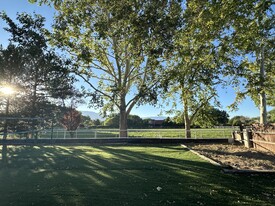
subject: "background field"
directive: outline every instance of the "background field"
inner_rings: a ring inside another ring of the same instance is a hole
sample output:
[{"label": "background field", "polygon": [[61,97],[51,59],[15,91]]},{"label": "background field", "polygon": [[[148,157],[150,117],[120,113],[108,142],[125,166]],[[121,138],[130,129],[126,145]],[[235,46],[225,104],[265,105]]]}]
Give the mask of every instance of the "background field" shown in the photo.
[{"label": "background field", "polygon": [[148,146],[98,146],[94,147],[82,146],[69,147],[53,146],[33,146],[3,147],[0,165],[0,205],[120,205],[237,205],[275,205],[275,178],[271,176],[233,175],[221,174],[220,168],[212,165],[179,146]]},{"label": "background field", "polygon": [[[38,132],[38,138],[44,138],[49,139],[51,138],[56,139],[79,138],[119,138],[119,129],[82,129],[75,131],[69,132],[65,130],[61,129],[55,129],[53,130],[43,130]],[[185,138],[185,129],[129,129],[128,134],[129,138]],[[235,130],[239,130],[236,128],[214,128],[210,129],[191,129],[192,138],[227,138],[231,137],[232,131]],[[11,134],[7,137],[10,139],[26,138],[27,134],[26,132],[20,135],[18,134]]]}]

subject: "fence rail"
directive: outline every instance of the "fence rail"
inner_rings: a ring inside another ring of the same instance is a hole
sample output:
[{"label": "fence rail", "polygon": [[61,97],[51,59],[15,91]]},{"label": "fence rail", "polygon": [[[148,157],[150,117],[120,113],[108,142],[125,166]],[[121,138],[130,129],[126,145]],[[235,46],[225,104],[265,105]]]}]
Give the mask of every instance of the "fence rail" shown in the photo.
[{"label": "fence rail", "polygon": [[273,131],[254,131],[250,129],[246,129],[242,131],[244,132],[236,131],[234,131],[233,134],[233,142],[236,141],[243,143],[245,147],[250,148],[256,148],[256,149],[268,151],[275,152],[275,132]]},{"label": "fence rail", "polygon": [[[119,134],[120,130],[118,129],[81,129],[73,131],[69,131],[61,129],[47,129],[49,130],[31,131],[18,132],[13,132],[8,134],[8,139],[27,139],[31,137],[35,137],[39,139],[91,139],[114,138],[119,138]],[[185,138],[185,129],[128,129],[128,138]],[[193,139],[210,138],[227,138],[231,137],[232,132],[235,128],[213,128],[211,129],[191,129],[191,134]]]}]

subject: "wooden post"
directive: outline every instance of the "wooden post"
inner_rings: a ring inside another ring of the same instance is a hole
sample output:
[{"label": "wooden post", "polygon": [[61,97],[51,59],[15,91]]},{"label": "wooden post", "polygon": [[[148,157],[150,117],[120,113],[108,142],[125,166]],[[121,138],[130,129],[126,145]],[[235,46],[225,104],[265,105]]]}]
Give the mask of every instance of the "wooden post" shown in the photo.
[{"label": "wooden post", "polygon": [[228,138],[228,143],[230,144],[234,144],[235,140],[235,131],[233,131],[231,137]]},{"label": "wooden post", "polygon": [[251,148],[253,147],[251,139],[252,138],[252,134],[251,130],[247,129],[245,129],[243,130],[244,144],[246,148]]}]

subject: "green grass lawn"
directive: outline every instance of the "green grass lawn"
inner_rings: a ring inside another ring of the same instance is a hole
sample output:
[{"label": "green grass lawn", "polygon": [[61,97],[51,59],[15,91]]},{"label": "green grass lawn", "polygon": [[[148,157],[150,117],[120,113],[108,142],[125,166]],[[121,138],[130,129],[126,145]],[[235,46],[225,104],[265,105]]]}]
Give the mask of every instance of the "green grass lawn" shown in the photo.
[{"label": "green grass lawn", "polygon": [[[128,134],[129,138],[185,138],[185,129],[129,129]],[[119,133],[117,129],[110,129],[112,130],[104,129],[100,129],[96,130],[90,129],[82,129],[77,131],[73,133],[73,138],[119,138]],[[214,128],[210,129],[191,129],[192,138],[227,138],[231,137],[233,129],[231,128],[219,129]],[[53,138],[71,138],[70,133],[66,131],[62,130],[54,130],[53,134]],[[51,138],[51,130],[46,131],[41,133],[40,138]]]},{"label": "green grass lawn", "polygon": [[[185,130],[183,129],[157,129],[153,130],[147,130],[141,131],[143,130],[138,131],[132,130],[134,131],[129,130],[129,137],[147,137],[166,138],[164,137],[173,138],[185,138]],[[213,128],[211,129],[191,129],[191,132],[192,138],[226,138],[231,137],[231,136],[233,129],[217,129]]]},{"label": "green grass lawn", "polygon": [[9,146],[1,159],[0,168],[0,205],[108,205],[117,206],[126,205],[139,205],[143,206],[154,205],[259,205],[275,205],[275,181],[274,176],[230,175],[221,173],[220,168],[212,165],[180,146],[72,146],[68,147],[62,146],[21,146],[15,147]]}]

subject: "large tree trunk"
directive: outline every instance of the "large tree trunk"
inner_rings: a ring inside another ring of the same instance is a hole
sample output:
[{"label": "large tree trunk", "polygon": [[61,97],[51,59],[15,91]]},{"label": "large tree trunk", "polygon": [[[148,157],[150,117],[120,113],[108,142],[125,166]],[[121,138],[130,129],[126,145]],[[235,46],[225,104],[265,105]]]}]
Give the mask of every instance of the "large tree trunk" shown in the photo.
[{"label": "large tree trunk", "polygon": [[266,96],[264,91],[260,93],[260,124],[267,124],[267,117],[266,102]]},{"label": "large tree trunk", "polygon": [[189,118],[187,114],[187,116],[185,115],[184,114],[185,128],[185,137],[187,138],[191,138],[191,123]]},{"label": "large tree trunk", "polygon": [[119,130],[119,137],[122,138],[127,138],[128,136],[128,130],[127,132],[128,127],[127,122],[127,118],[126,109],[122,110],[120,112]]},{"label": "large tree trunk", "polygon": [[125,100],[123,99],[122,99],[120,108],[120,112],[119,129],[119,137],[122,138],[126,138],[128,137],[128,133],[127,128],[128,130],[127,120],[127,116]]},{"label": "large tree trunk", "polygon": [[[267,118],[266,101],[266,95],[264,91],[262,91],[260,94],[260,124],[267,124]],[[264,58],[264,46],[262,46],[261,51],[261,57],[260,74],[260,84],[263,90],[264,85],[265,77]]]}]

